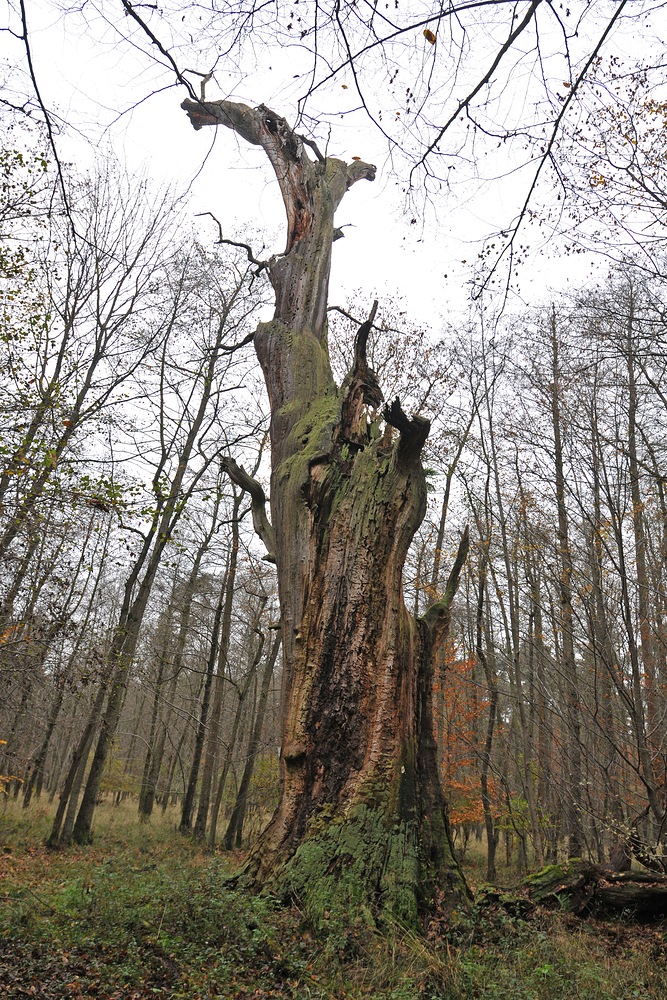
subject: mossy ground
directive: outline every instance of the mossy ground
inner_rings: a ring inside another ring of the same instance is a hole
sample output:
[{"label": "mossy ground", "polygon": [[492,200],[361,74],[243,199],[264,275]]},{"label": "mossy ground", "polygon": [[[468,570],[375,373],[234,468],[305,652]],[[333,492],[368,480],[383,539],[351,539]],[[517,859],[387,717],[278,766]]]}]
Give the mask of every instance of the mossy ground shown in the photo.
[{"label": "mossy ground", "polygon": [[[352,916],[349,935],[338,949],[329,947],[297,908],[278,907],[270,900],[247,896],[227,880],[241,856],[206,853],[176,834],[177,815],[168,813],[143,826],[136,821],[136,804],[102,805],[97,814],[97,833],[92,848],[50,853],[42,846],[49,827],[49,814],[40,802],[24,813],[11,802],[0,807],[0,997],[139,999],[160,997],[198,999],[211,998],[385,998],[399,1000],[512,997],[518,1000],[662,1000],[667,994],[667,923],[638,926],[629,921],[582,921],[570,915],[538,910],[527,920],[511,915],[501,903],[480,905],[463,919],[438,917],[423,936],[396,926],[379,933]],[[478,882],[481,859],[470,853],[468,875]]]}]

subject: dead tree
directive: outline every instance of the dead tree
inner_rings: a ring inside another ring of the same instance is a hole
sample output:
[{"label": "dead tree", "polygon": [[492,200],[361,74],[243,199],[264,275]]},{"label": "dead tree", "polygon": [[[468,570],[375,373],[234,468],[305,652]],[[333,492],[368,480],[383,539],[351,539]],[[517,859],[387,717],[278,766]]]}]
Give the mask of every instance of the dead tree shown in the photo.
[{"label": "dead tree", "polygon": [[[276,560],[284,653],[281,794],[278,808],[248,864],[250,876],[284,894],[296,896],[315,922],[366,910],[385,911],[412,924],[438,891],[460,902],[468,893],[452,851],[437,762],[432,713],[432,663],[449,629],[450,608],[467,548],[467,532],[442,597],[418,620],[409,615],[403,599],[402,572],[408,548],[426,510],[426,486],[420,457],[430,426],[422,416],[407,417],[398,399],[381,410],[382,392],[365,356],[373,317],[358,330],[353,368],[340,388],[332,378],[327,345],[327,301],[335,212],[347,190],[359,179],[374,180],[374,165],[326,157],[271,110],[227,101],[183,102],[194,128],[222,125],[265,151],[275,172],[286,209],[288,228],[286,251],[265,262],[276,298],[274,320],[258,325],[253,342],[265,378],[271,409],[271,522],[261,527]],[[254,488],[253,505],[262,500]]]}]

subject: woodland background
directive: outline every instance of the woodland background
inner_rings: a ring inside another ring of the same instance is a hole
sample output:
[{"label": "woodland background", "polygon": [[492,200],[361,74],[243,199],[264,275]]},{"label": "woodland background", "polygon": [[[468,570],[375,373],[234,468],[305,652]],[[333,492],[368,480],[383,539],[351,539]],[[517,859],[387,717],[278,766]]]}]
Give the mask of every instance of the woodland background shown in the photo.
[{"label": "woodland background", "polygon": [[[234,803],[239,807],[227,843],[255,834],[275,804],[280,682],[274,577],[254,543],[248,502],[225,472],[230,457],[262,477],[267,425],[262,392],[248,349],[229,350],[249,333],[267,292],[240,250],[200,246],[167,198],[154,199],[111,164],[98,176],[75,177],[77,244],[68,238],[69,221],[53,192],[51,167],[43,153],[7,150],[3,155],[3,244],[2,415],[2,729],[5,796],[57,799],[71,775],[69,828],[54,835],[70,838],[74,805],[110,681],[109,644],[122,640],[133,664],[103,788],[118,801],[133,796],[144,819],[156,808],[187,805],[179,824],[212,844],[225,835]],[[490,320],[481,307],[455,326],[429,330],[412,327],[401,303],[382,301],[372,341],[372,363],[386,391],[434,422],[428,448],[430,507],[404,573],[408,604],[422,611],[438,593],[465,523],[473,541],[454,615],[454,629],[437,677],[439,753],[459,844],[486,828],[491,878],[497,838],[524,868],[555,858],[563,847],[564,816],[576,815],[580,852],[602,861],[636,821],[645,840],[659,848],[665,807],[665,643],[667,524],[664,467],[666,309],[662,279],[629,266],[613,266],[606,280]],[[354,326],[339,309],[331,311],[331,337],[340,374],[346,369]]]}]

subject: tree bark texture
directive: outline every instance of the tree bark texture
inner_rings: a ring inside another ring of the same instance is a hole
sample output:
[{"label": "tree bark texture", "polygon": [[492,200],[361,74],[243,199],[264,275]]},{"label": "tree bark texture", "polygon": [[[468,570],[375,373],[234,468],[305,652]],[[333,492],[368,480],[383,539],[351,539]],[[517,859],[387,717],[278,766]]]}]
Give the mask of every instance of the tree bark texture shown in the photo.
[{"label": "tree bark texture", "polygon": [[365,354],[373,317],[358,330],[354,366],[340,388],[333,381],[328,356],[326,310],[335,211],[348,188],[359,179],[374,180],[374,165],[306,154],[306,143],[273,111],[227,102],[183,102],[195,128],[221,124],[264,149],[276,174],[288,214],[287,250],[266,262],[277,301],[273,321],[260,324],[253,339],[267,386],[271,411],[271,518],[274,532],[284,656],[281,797],[275,814],[248,864],[249,875],[288,897],[297,898],[316,925],[351,914],[387,912],[413,925],[437,893],[450,892],[460,902],[468,893],[451,848],[438,767],[432,715],[432,662],[448,631],[450,607],[467,547],[467,534],[442,598],[418,621],[408,613],[403,599],[402,572],[408,548],[426,510],[426,487],[420,456],[430,428],[427,419],[406,416],[397,400],[378,413],[383,397]]}]

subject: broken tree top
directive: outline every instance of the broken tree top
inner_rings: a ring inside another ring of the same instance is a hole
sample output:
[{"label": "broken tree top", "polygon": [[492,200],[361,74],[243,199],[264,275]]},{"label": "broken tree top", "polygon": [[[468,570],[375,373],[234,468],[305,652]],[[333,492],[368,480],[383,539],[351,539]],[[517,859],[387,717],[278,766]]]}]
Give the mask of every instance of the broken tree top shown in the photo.
[{"label": "broken tree top", "polygon": [[[216,126],[221,124],[235,131],[251,144],[264,145],[265,132],[273,136],[279,136],[286,151],[296,158],[302,155],[304,146],[309,146],[321,162],[325,159],[313,141],[294,132],[285,120],[264,105],[253,108],[242,103],[223,100],[208,102],[185,99],[180,106],[186,111],[195,130],[211,125]],[[371,180],[375,179],[376,165],[366,163],[355,157],[354,162],[348,166],[351,172],[351,183],[362,178]]]},{"label": "broken tree top", "polygon": [[[187,99],[180,105],[187,113],[195,129],[223,125],[251,144],[261,146],[270,161],[279,185],[287,217],[288,231],[285,251],[270,262],[269,273],[277,297],[276,318],[293,328],[307,327],[319,337],[323,337],[326,326],[326,304],[331,247],[334,237],[334,214],[347,190],[360,179],[375,180],[376,166],[359,160],[349,163],[335,157],[324,157],[313,141],[294,132],[285,120],[263,105],[253,108],[245,104],[223,100],[208,102]],[[308,155],[307,148],[314,152],[314,160]]]},{"label": "broken tree top", "polygon": [[[187,99],[180,105],[186,111],[194,128],[198,130],[205,126],[222,125],[234,131],[252,145],[261,145],[267,153],[277,174],[279,165],[285,166],[286,160],[302,166],[311,162],[304,148],[309,146],[320,163],[344,164],[340,160],[323,156],[314,142],[294,132],[285,120],[263,105],[253,108],[245,104],[223,100],[204,102]],[[359,179],[374,180],[377,167],[355,158],[352,163],[344,165],[345,182],[338,199]]]}]

